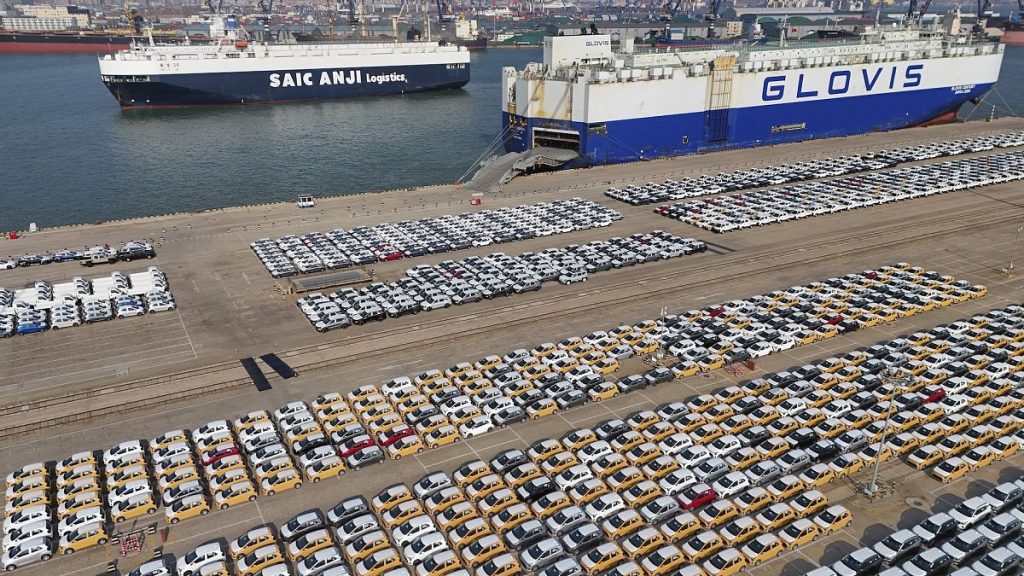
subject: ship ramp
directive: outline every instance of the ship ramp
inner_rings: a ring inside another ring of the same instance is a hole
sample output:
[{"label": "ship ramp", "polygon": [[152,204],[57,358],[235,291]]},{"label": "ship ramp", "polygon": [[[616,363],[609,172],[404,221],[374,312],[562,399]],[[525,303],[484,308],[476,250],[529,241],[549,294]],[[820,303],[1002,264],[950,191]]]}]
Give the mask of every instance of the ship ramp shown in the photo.
[{"label": "ship ramp", "polygon": [[527,151],[516,153],[507,153],[503,155],[494,157],[480,168],[464,187],[483,192],[496,192],[500,186],[510,181],[517,176],[533,171],[557,168],[579,157],[578,151],[549,147],[536,147]]}]

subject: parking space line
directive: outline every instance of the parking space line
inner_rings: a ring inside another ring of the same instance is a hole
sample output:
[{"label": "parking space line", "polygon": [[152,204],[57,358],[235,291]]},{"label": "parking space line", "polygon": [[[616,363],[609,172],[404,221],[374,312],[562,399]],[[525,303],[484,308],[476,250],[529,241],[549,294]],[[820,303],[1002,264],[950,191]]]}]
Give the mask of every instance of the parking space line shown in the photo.
[{"label": "parking space line", "polygon": [[180,310],[176,308],[175,312],[180,323],[182,329],[187,339],[192,352],[194,358],[198,358],[194,344],[191,338],[183,319],[181,318]]}]

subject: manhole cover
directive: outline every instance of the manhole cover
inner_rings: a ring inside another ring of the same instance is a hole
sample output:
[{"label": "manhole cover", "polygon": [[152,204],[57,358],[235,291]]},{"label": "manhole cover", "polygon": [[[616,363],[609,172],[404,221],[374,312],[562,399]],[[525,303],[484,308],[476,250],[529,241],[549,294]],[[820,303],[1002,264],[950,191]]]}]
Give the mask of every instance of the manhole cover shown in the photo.
[{"label": "manhole cover", "polygon": [[905,499],[905,503],[910,506],[916,508],[922,508],[922,509],[927,507],[926,501],[920,498],[913,497]]}]

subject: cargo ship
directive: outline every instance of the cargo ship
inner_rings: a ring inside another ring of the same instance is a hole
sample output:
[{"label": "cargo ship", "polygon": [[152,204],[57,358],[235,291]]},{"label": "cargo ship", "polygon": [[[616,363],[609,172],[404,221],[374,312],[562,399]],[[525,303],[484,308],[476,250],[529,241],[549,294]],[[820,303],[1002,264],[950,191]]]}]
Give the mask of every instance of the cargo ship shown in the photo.
[{"label": "cargo ship", "polygon": [[[86,31],[76,32],[31,32],[0,30],[0,53],[111,53],[130,49],[132,42],[144,40],[143,36],[126,33],[110,33]],[[159,34],[154,36],[157,43],[180,43],[185,41],[185,36],[176,34]]]},{"label": "cargo ship", "polygon": [[273,103],[390,95],[463,87],[470,79],[470,55],[466,49],[455,46],[442,46],[435,42],[343,43],[282,43],[249,41],[232,16],[213,18],[210,37],[217,39],[213,44],[172,46],[136,43],[129,50],[101,56],[98,61],[101,79],[122,108]]},{"label": "cargo ship", "polygon": [[818,41],[689,49],[637,47],[628,38],[615,53],[609,35],[562,36],[545,38],[543,62],[529,64],[523,69],[504,67],[502,97],[503,141],[518,173],[539,168],[568,168],[652,159],[721,149],[763,146],[796,141],[897,129],[953,118],[963,103],[978,100],[997,82],[1005,47],[961,31],[959,15],[953,14],[942,30],[925,30],[914,27],[870,27],[855,41]]}]

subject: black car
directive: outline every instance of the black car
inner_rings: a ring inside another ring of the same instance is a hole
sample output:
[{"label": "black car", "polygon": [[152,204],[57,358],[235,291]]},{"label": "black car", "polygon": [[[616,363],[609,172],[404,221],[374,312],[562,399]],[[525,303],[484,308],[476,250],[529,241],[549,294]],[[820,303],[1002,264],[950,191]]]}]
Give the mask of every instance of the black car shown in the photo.
[{"label": "black car", "polygon": [[371,446],[360,450],[346,459],[346,464],[347,468],[354,471],[369,465],[382,463],[385,459],[385,454],[378,446]]},{"label": "black car", "polygon": [[543,476],[532,479],[516,489],[516,495],[524,502],[528,504],[532,503],[543,496],[557,490],[557,485],[549,478]]},{"label": "black car", "polygon": [[547,532],[542,523],[535,519],[530,519],[518,525],[514,528],[504,534],[504,539],[510,548],[517,549],[522,549],[547,536]]},{"label": "black car", "polygon": [[561,537],[563,549],[570,554],[576,555],[587,551],[605,542],[604,534],[600,528],[592,522],[588,522],[577,526]]},{"label": "black car", "polygon": [[119,259],[127,262],[136,259],[151,259],[156,256],[155,251],[150,246],[126,246],[117,250],[117,255]]},{"label": "black car", "polygon": [[670,381],[674,379],[674,375],[670,369],[663,367],[658,367],[646,372],[643,376],[647,383],[647,386],[651,386]]},{"label": "black car", "polygon": [[528,458],[522,450],[518,449],[509,449],[501,452],[490,460],[490,465],[493,472],[499,475],[501,475],[515,467],[528,462]]},{"label": "black car", "polygon": [[806,448],[817,442],[818,438],[816,433],[810,428],[806,427],[802,427],[789,434],[786,439],[790,444],[792,448]]},{"label": "black car", "polygon": [[661,419],[666,421],[673,422],[678,420],[691,411],[689,409],[684,402],[673,402],[671,403],[665,403],[658,406],[657,405],[656,412]]},{"label": "black car", "polygon": [[586,400],[586,396],[581,390],[571,390],[554,398],[560,410],[565,410],[583,405]]},{"label": "black car", "polygon": [[366,499],[362,496],[357,496],[342,501],[328,511],[327,517],[332,526],[336,528],[342,525],[349,520],[359,515],[364,513],[369,509],[369,505]]},{"label": "black car", "polygon": [[620,419],[609,419],[601,422],[593,429],[598,438],[609,442],[630,428]]},{"label": "black car", "polygon": [[48,264],[52,262],[52,257],[45,255],[26,255],[18,258],[17,263],[18,267],[26,267],[36,265]]},{"label": "black car", "polygon": [[512,406],[500,410],[492,415],[492,420],[497,427],[504,427],[511,423],[523,422],[526,418],[526,414],[522,408],[518,406]]},{"label": "black car", "polygon": [[642,375],[630,375],[620,379],[615,383],[621,393],[626,393],[642,389],[646,386],[646,381]]},{"label": "black car", "polygon": [[414,426],[432,416],[440,413],[440,411],[435,405],[425,405],[410,412],[405,415],[406,422],[411,426]]},{"label": "black car", "polygon": [[832,459],[840,453],[840,448],[836,443],[828,439],[824,439],[816,442],[806,449],[814,462],[824,462]]}]

